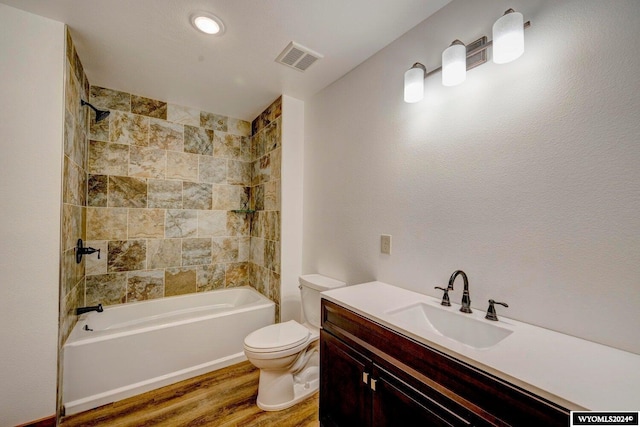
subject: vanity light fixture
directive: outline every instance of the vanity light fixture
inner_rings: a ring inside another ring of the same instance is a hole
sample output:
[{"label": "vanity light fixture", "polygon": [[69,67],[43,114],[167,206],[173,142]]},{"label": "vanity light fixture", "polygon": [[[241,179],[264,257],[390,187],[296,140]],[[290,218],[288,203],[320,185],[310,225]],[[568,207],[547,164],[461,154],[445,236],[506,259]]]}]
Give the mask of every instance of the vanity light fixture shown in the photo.
[{"label": "vanity light fixture", "polygon": [[487,62],[487,49],[493,45],[493,61],[498,64],[508,63],[520,57],[524,51],[524,30],[531,25],[530,21],[524,22],[523,15],[509,8],[493,25],[493,40],[489,40],[484,36],[467,45],[456,39],[451,44],[442,54],[442,66],[428,72],[423,64],[416,62],[404,75],[404,100],[408,103],[418,102],[424,98],[424,78],[442,70],[442,85],[447,86],[453,86],[464,82],[466,78],[466,71]]},{"label": "vanity light fixture", "polygon": [[199,31],[208,35],[216,35],[218,36],[223,34],[225,30],[225,27],[221,19],[214,15],[210,13],[206,12],[198,12],[193,14],[192,13],[190,20],[193,26]]}]

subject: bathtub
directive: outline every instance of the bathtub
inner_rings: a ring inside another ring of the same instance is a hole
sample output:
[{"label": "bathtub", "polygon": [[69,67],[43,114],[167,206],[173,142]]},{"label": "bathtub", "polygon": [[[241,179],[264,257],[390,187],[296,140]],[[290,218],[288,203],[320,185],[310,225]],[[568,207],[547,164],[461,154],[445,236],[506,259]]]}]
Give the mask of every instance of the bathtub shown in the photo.
[{"label": "bathtub", "polygon": [[250,287],[238,287],[209,292],[106,307],[102,313],[93,312],[81,315],[62,349],[63,374],[62,399],[66,415],[77,413],[246,360],[243,350],[243,340],[250,332],[274,322],[275,304]]}]

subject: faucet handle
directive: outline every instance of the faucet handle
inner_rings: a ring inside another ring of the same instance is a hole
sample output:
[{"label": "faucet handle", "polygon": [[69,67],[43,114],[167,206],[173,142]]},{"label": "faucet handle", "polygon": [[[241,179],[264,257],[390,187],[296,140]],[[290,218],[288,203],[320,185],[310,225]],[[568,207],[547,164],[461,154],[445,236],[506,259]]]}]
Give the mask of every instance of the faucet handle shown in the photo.
[{"label": "faucet handle", "polygon": [[450,288],[445,288],[436,286],[434,289],[438,289],[444,291],[441,303],[441,305],[446,306],[451,306],[451,305],[448,293],[449,289]]},{"label": "faucet handle", "polygon": [[489,301],[488,299],[489,305],[485,318],[489,320],[496,321],[498,321],[497,312],[496,314],[495,306],[493,305],[497,304],[501,305],[505,307],[509,307],[507,306],[509,305],[503,302],[497,302],[492,299],[490,299]]}]

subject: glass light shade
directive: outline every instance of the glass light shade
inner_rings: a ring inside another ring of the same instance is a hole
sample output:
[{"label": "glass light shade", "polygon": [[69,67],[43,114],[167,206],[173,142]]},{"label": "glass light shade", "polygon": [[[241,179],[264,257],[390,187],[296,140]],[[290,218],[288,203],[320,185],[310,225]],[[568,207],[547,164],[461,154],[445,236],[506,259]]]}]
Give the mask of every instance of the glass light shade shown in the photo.
[{"label": "glass light shade", "polygon": [[497,20],[493,26],[493,60],[495,63],[502,64],[510,62],[516,59],[522,55],[524,51],[524,25],[523,14],[516,12],[509,12]]},{"label": "glass light shade", "polygon": [[216,16],[207,12],[199,12],[191,15],[191,22],[194,27],[199,31],[206,34],[211,35],[220,35],[224,33],[225,29],[224,25],[220,19]]},{"label": "glass light shade", "polygon": [[424,85],[425,71],[419,67],[415,66],[404,73],[404,101],[408,103],[416,103],[423,99],[424,95]]},{"label": "glass light shade", "polygon": [[442,56],[442,84],[445,86],[455,86],[465,81],[466,77],[466,48],[463,44],[455,43],[453,44],[443,51]]}]

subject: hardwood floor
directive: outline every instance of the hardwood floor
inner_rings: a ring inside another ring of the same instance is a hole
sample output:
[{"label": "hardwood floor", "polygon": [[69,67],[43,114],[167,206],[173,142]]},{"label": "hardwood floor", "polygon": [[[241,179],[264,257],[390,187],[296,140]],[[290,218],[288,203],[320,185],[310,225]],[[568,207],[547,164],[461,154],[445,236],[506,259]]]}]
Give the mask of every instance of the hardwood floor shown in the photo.
[{"label": "hardwood floor", "polygon": [[318,427],[318,393],[289,409],[275,412],[266,412],[259,409],[255,403],[258,385],[259,371],[248,362],[238,364],[207,374],[91,410],[63,418],[60,426],[65,427],[88,426],[110,426],[125,427],[158,426],[176,427],[181,426],[214,426],[229,427],[233,426],[262,427],[270,426],[295,427]]}]

